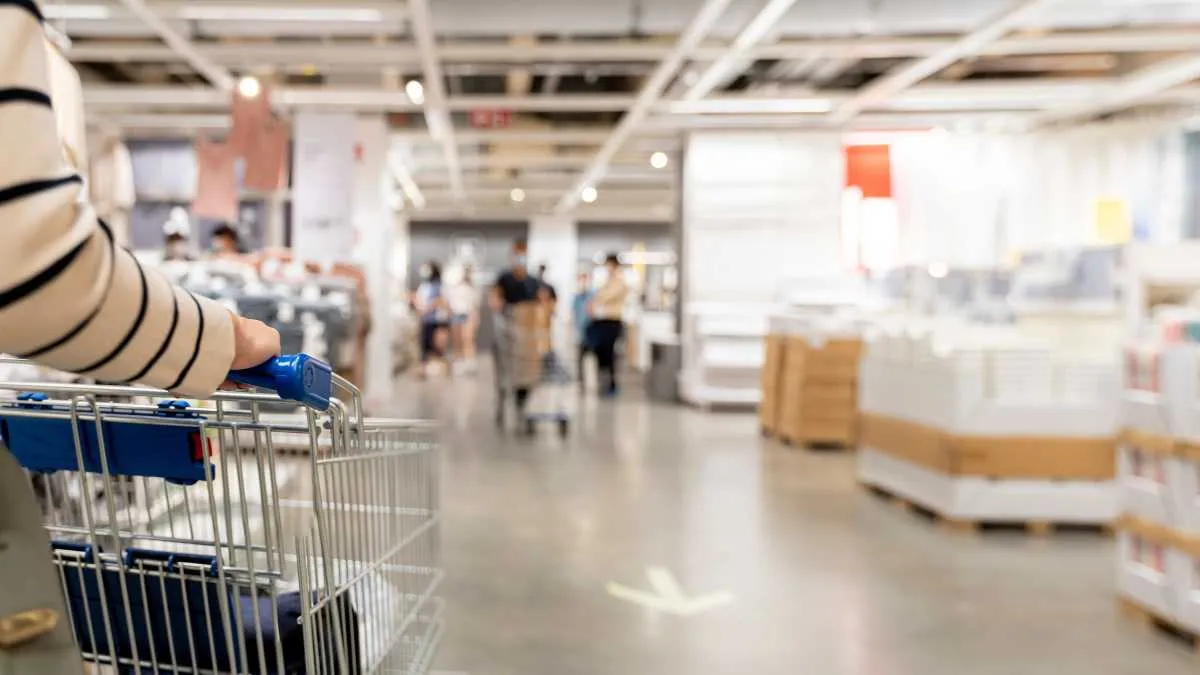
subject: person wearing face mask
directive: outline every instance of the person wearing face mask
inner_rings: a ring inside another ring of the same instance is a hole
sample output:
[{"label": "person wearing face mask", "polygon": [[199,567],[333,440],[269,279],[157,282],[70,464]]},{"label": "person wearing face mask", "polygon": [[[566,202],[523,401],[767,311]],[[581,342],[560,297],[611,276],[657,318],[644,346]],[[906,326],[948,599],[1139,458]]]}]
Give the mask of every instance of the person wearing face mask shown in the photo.
[{"label": "person wearing face mask", "polygon": [[524,417],[525,406],[533,383],[529,373],[518,372],[512,367],[514,362],[531,361],[531,355],[514,354],[514,350],[520,350],[529,344],[528,340],[515,340],[514,325],[514,314],[529,311],[529,306],[537,302],[541,283],[528,271],[527,246],[525,239],[517,239],[513,244],[511,255],[512,265],[498,277],[493,289],[493,315],[496,327],[493,342],[493,353],[497,382],[497,424],[502,425],[504,420],[506,391],[511,388],[518,417]]},{"label": "person wearing face mask", "polygon": [[230,257],[242,254],[240,243],[240,235],[233,225],[229,223],[222,223],[213,230],[212,237],[212,242],[213,252],[216,257]]},{"label": "person wearing face mask", "polygon": [[441,360],[445,358],[445,334],[449,324],[449,308],[445,291],[442,281],[441,267],[436,261],[429,261],[421,267],[422,282],[415,293],[415,307],[421,319],[421,378],[425,377],[431,361],[435,358]]},{"label": "person wearing face mask", "polygon": [[608,274],[606,281],[595,293],[590,304],[592,321],[589,327],[589,344],[596,354],[600,378],[601,394],[607,397],[615,396],[618,390],[616,378],[617,367],[616,344],[623,332],[622,316],[629,289],[624,279],[618,255],[613,253],[607,256],[605,264]]},{"label": "person wearing face mask", "polygon": [[588,341],[588,331],[592,319],[589,312],[589,308],[593,295],[591,287],[589,274],[585,272],[578,275],[576,292],[573,297],[571,310],[577,344],[577,371],[581,391],[584,387],[584,363],[586,355],[592,350]]}]

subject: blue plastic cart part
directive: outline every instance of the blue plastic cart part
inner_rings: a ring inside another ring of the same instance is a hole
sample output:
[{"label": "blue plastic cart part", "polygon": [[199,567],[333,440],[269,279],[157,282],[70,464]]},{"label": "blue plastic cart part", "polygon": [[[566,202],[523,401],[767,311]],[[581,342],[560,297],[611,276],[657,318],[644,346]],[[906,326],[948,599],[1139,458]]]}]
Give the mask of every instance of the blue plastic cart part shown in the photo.
[{"label": "blue plastic cart part", "polygon": [[[54,540],[51,545],[59,565],[76,638],[83,652],[108,656],[110,637],[118,658],[132,659],[136,650],[138,659],[178,667],[179,672],[264,673],[271,675],[298,675],[305,672],[302,598],[299,593],[256,593],[235,583],[219,584],[216,557],[145,549],[126,548],[121,560],[94,557],[91,545]],[[343,640],[349,657],[347,675],[362,673],[357,613],[344,594],[312,617],[325,653],[335,654],[336,617],[343,619]],[[121,665],[119,672],[142,674],[150,669]],[[127,617],[121,581],[123,574],[129,602]],[[276,660],[275,641],[282,646],[282,665]],[[180,569],[180,562],[198,565],[203,569]],[[264,650],[265,663],[260,663],[259,644]],[[107,609],[109,627],[102,621]],[[313,602],[321,596],[314,592]]]},{"label": "blue plastic cart part", "polygon": [[[205,455],[211,456],[211,442],[201,431],[202,416],[190,409],[186,401],[170,400],[160,402],[156,411],[122,409],[118,406],[104,409],[99,425],[93,419],[81,419],[73,423],[69,416],[71,410],[65,404],[48,402],[45,393],[21,393],[16,402],[0,406],[0,438],[26,470],[42,473],[69,470],[102,473],[101,440],[109,475],[157,477],[179,484],[189,485],[206,478]],[[55,413],[54,417],[24,417],[13,413],[18,410],[35,410]],[[196,424],[180,425],[153,424],[154,419],[175,419],[194,420]],[[76,452],[76,430],[82,458],[82,468]],[[82,415],[91,411],[80,408]]]},{"label": "blue plastic cart part", "polygon": [[329,365],[306,354],[295,354],[276,357],[259,366],[250,369],[230,372],[229,378],[231,381],[273,391],[283,399],[295,401],[323,412],[329,408],[332,394],[332,371]]}]

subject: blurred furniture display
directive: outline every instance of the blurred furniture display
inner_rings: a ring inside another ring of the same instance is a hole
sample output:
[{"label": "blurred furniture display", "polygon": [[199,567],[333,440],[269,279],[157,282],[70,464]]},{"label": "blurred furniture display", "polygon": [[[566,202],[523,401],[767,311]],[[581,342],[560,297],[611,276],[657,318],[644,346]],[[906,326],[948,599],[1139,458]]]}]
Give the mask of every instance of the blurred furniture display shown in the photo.
[{"label": "blurred furniture display", "polygon": [[1116,519],[1118,503],[1115,462],[1119,377],[1115,362],[1089,359],[996,327],[968,326],[939,331],[908,328],[876,335],[865,352],[860,373],[861,445],[858,470],[860,483],[936,513],[945,523],[969,529],[986,524],[1024,524],[1032,531],[1043,531],[1057,525],[1108,525]]},{"label": "blurred furniture display", "polygon": [[[1127,345],[1123,355],[1122,428],[1119,441],[1118,468],[1122,515],[1118,522],[1118,598],[1125,612],[1167,624],[1192,634],[1200,634],[1200,345],[1192,328],[1197,310],[1188,306],[1159,306],[1151,311],[1144,310],[1131,314],[1139,324],[1140,339]],[[1169,287],[1181,289],[1185,275],[1157,276],[1158,280],[1175,279]],[[1144,284],[1143,289],[1153,289],[1157,284]]]},{"label": "blurred furniture display", "polygon": [[682,346],[683,367],[679,375],[681,396],[684,401],[700,407],[729,406],[742,407],[757,406],[761,398],[760,379],[764,356],[764,339],[768,332],[768,313],[771,307],[725,303],[694,303],[685,307],[683,318]]},{"label": "blurred furniture display", "polygon": [[360,279],[355,277],[350,270],[314,269],[285,258],[245,258],[200,262],[167,262],[160,266],[172,280],[196,294],[222,301],[239,314],[268,323],[280,332],[283,353],[308,353],[330,363],[338,373],[357,384],[362,382],[365,331],[369,329],[369,318]]}]

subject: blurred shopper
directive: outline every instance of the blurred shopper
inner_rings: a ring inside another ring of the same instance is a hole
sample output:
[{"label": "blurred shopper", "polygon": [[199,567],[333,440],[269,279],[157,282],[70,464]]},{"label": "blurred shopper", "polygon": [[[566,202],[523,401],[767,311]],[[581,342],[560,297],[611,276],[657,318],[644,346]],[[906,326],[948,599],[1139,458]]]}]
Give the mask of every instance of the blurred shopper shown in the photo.
[{"label": "blurred shopper", "polygon": [[589,345],[597,357],[601,394],[605,396],[615,396],[618,390],[616,377],[617,367],[616,344],[623,334],[622,316],[629,289],[625,282],[618,255],[612,252],[606,257],[605,266],[608,272],[608,277],[604,284],[595,293],[590,303],[592,320],[589,329]]},{"label": "blurred shopper", "polygon": [[240,234],[234,225],[228,222],[222,222],[212,231],[212,246],[213,252],[216,257],[232,257],[240,255],[243,251],[241,247]]},{"label": "blurred shopper", "polygon": [[419,376],[424,378],[433,359],[445,360],[446,333],[449,325],[450,311],[443,284],[440,265],[434,261],[429,261],[422,268],[422,282],[415,293],[414,304],[421,320],[421,369]]},{"label": "blurred shopper", "polygon": [[[280,334],[262,323],[236,316],[221,304],[173,286],[156,270],[143,268],[134,256],[116,243],[110,229],[96,218],[75,159],[58,130],[55,114],[82,116],[82,110],[50,89],[50,59],[63,57],[47,45],[38,2],[0,2],[0,77],[12,95],[0,98],[0,125],[5,141],[0,171],[0,352],[24,356],[49,367],[72,370],[91,378],[111,382],[140,382],[191,397],[207,397],[225,380],[230,370],[257,366],[279,352]],[[79,674],[84,670],[68,610],[63,601],[61,575],[50,560],[50,545],[39,506],[24,472],[7,449],[0,445],[0,575],[6,581],[0,597],[0,622],[5,638],[0,645],[0,672],[6,675]]]},{"label": "blurred shopper", "polygon": [[513,371],[514,361],[519,360],[519,356],[514,356],[513,328],[512,324],[513,314],[522,306],[537,300],[540,283],[528,270],[527,245],[525,239],[518,239],[513,242],[511,257],[511,267],[499,276],[494,287],[496,329],[494,333],[493,350],[497,381],[497,423],[503,423],[506,391],[511,387],[518,416],[523,416],[532,385],[527,373]]},{"label": "blurred shopper", "polygon": [[588,334],[591,318],[589,311],[589,306],[594,295],[590,283],[590,276],[586,273],[579,273],[577,280],[577,288],[572,300],[572,305],[571,309],[577,348],[577,374],[581,389],[584,389],[584,364],[586,355],[592,351],[588,341]]},{"label": "blurred shopper", "polygon": [[480,292],[473,283],[473,269],[466,265],[462,271],[462,277],[459,282],[451,285],[447,291],[448,301],[451,314],[451,342],[456,358],[468,372],[474,370],[476,336],[480,299]]}]

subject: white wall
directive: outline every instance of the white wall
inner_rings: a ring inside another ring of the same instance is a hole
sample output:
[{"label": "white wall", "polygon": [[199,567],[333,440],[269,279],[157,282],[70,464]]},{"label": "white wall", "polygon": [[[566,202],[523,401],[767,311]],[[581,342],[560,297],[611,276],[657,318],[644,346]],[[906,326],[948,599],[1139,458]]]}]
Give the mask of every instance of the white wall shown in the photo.
[{"label": "white wall", "polygon": [[1123,122],[1022,134],[951,133],[944,131],[902,135],[892,142],[894,196],[898,206],[902,264],[925,264],[934,260],[962,266],[987,266],[1010,261],[1014,254],[1023,250],[1070,247],[1102,243],[1096,229],[1096,202],[1105,198],[1127,202],[1135,226],[1146,229],[1148,241],[1167,243],[1181,239],[1184,165],[1183,140],[1179,127],[1167,123]]},{"label": "white wall", "polygon": [[832,133],[770,132],[697,132],[690,136],[685,156],[682,219],[683,241],[684,298],[686,302],[724,301],[743,302],[774,302],[784,278],[837,272],[841,267],[839,231],[844,159],[839,134]]}]

